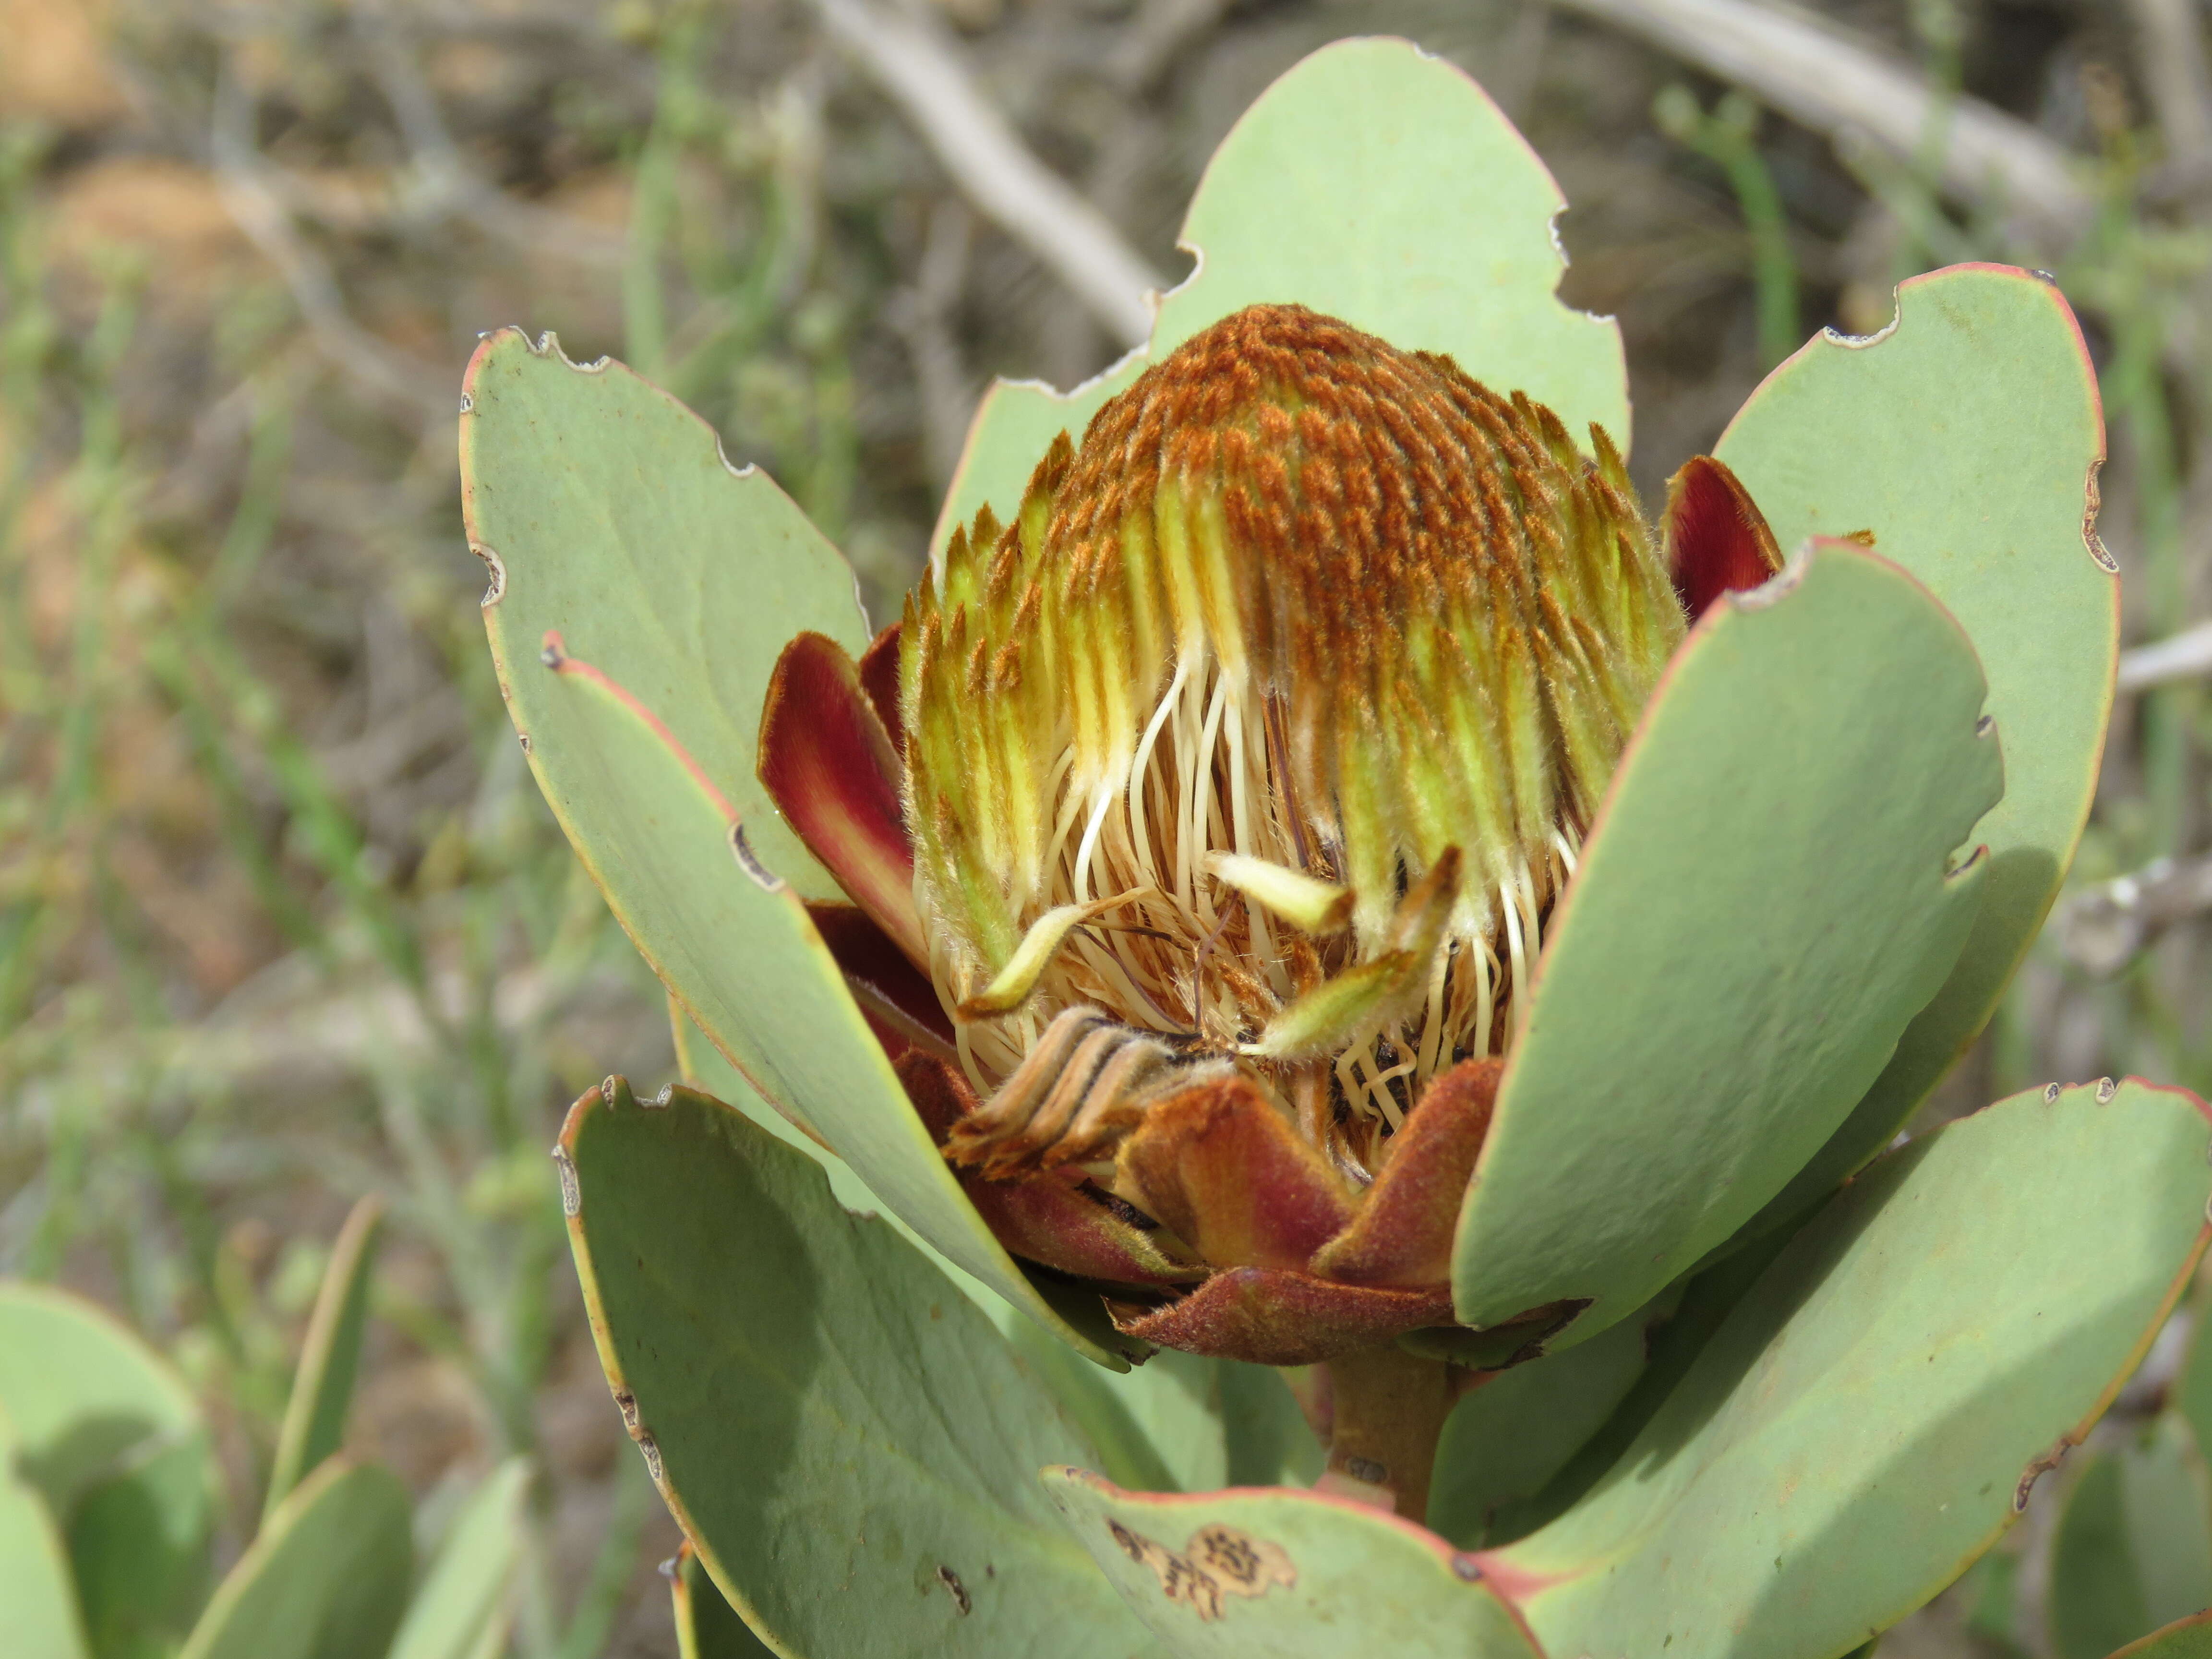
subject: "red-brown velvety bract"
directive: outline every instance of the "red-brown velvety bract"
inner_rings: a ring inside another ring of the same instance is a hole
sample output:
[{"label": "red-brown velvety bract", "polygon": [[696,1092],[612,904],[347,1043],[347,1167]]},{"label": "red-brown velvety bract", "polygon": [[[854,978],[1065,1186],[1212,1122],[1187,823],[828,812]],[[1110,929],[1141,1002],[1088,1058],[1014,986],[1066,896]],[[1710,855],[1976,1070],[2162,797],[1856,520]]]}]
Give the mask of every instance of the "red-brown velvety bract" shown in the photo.
[{"label": "red-brown velvety bract", "polygon": [[846,891],[915,963],[928,957],[913,897],[914,866],[900,799],[901,761],[848,653],[826,636],[808,632],[787,645],[769,684],[762,716],[758,774],[780,811]]},{"label": "red-brown velvety bract", "polygon": [[1698,456],[1685,464],[1669,483],[1665,515],[1665,550],[1669,574],[1686,615],[1692,622],[1724,592],[1759,587],[1781,569],[1782,559],[1772,532],[1745,488],[1727,466],[1711,456]]},{"label": "red-brown velvety bract", "polygon": [[850,904],[810,902],[805,908],[842,974],[847,985],[888,1054],[895,1060],[910,1047],[951,1059],[955,1054],[955,1032],[931,981],[864,911]]},{"label": "red-brown velvety bract", "polygon": [[1449,1280],[1453,1231],[1490,1122],[1504,1066],[1503,1060],[1487,1058],[1464,1061],[1433,1079],[1391,1141],[1389,1159],[1367,1193],[1351,1225],[1314,1255],[1314,1270],[1348,1284],[1424,1287]]},{"label": "red-brown velvety bract", "polygon": [[1152,1104],[1121,1149],[1116,1168],[1138,1202],[1217,1268],[1242,1266],[1300,1269],[1351,1220],[1354,1206],[1343,1182],[1249,1079],[1233,1074],[1184,1089]]},{"label": "red-brown velvety bract", "polygon": [[1141,1340],[1197,1353],[1279,1366],[1310,1364],[1394,1339],[1416,1328],[1451,1323],[1452,1303],[1449,1284],[1419,1290],[1352,1285],[1291,1270],[1242,1267],[1215,1273],[1186,1297],[1155,1310],[1110,1304],[1117,1329]]},{"label": "red-brown velvety bract", "polygon": [[[1158,1241],[1105,1204],[1077,1189],[1080,1174],[1071,1170],[1018,1182],[992,1182],[973,1172],[956,1171],[963,1191],[1001,1243],[1015,1255],[1080,1278],[1133,1287],[1166,1288],[1184,1286],[1205,1276],[1205,1266],[1168,1253]],[[929,1055],[911,1051],[896,1061],[896,1070],[933,1140],[941,1146],[951,1123],[974,1108],[974,1095],[957,1069]]]},{"label": "red-brown velvety bract", "polygon": [[904,755],[905,739],[899,692],[901,623],[894,622],[878,633],[861,657],[857,665],[859,682],[882,722],[896,754]]}]

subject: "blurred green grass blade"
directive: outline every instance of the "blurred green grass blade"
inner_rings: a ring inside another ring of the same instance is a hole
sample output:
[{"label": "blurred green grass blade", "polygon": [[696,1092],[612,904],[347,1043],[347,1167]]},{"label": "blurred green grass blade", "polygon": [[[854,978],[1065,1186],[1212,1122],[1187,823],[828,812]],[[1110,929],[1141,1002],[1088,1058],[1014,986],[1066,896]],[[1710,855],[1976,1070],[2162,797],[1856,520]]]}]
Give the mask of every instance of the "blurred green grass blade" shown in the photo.
[{"label": "blurred green grass blade", "polygon": [[1692,90],[1677,83],[1663,88],[1653,103],[1655,121],[1670,137],[1692,148],[1722,168],[1737,200],[1750,245],[1761,364],[1771,370],[1802,344],[1798,270],[1787,217],[1773,175],[1757,143],[1759,107],[1740,91],[1725,94],[1711,115],[1705,112]]},{"label": "blurred green grass blade", "polygon": [[621,1087],[589,1093],[572,1110],[562,1133],[571,1237],[602,1365],[670,1507],[734,1607],[787,1651],[864,1659],[939,1653],[1040,1652],[1062,1659],[1123,1659],[1147,1645],[1083,1553],[1060,1534],[1034,1477],[1042,1464],[1095,1459],[1093,1449],[981,1314],[884,1225],[844,1212],[817,1168],[722,1103],[685,1089],[647,1106]]},{"label": "blurred green grass blade", "polygon": [[52,1513],[39,1489],[18,1473],[20,1443],[3,1406],[0,1406],[0,1622],[3,1622],[10,1659],[92,1659],[67,1557]]},{"label": "blurred green grass blade", "polygon": [[519,1455],[507,1461],[488,1475],[462,1504],[438,1553],[410,1605],[391,1647],[389,1659],[471,1659],[481,1650],[502,1649],[511,1619],[515,1573],[523,1544],[524,1507],[530,1480],[530,1461]]},{"label": "blurred green grass blade", "polygon": [[2022,1556],[2019,1550],[2000,1547],[1984,1555],[1959,1581],[1957,1590],[1966,1607],[1965,1627],[1983,1650],[1982,1659],[2025,1659],[2025,1653],[2014,1638],[2021,1602],[2020,1577]]},{"label": "blurred green grass blade", "polygon": [[2212,1460],[2212,1291],[2199,1291],[2191,1310],[2193,1324],[2189,1346],[2173,1389],[2171,1405],[2190,1425],[2201,1454]]},{"label": "blurred green grass blade", "polygon": [[263,1514],[264,1522],[308,1474],[341,1446],[358,1370],[383,1216],[382,1202],[372,1195],[357,1200],[336,1238],[311,1316],[276,1443]]},{"label": "blurred green grass blade", "polygon": [[772,1651],[749,1629],[725,1600],[688,1540],[680,1547],[672,1574],[672,1594],[680,1659],[767,1659]]},{"label": "blurred green grass blade", "polygon": [[2182,1617],[2212,1607],[2212,1492],[2193,1437],[2183,1419],[2170,1412],[2118,1447],[2090,1454],[2070,1484],[2051,1545],[2048,1611],[2052,1646],[2058,1659],[2097,1659]]},{"label": "blurred green grass blade", "polygon": [[625,1460],[616,1471],[610,1515],[584,1583],[573,1605],[556,1651],[558,1659],[595,1659],[604,1650],[621,1608],[653,1498],[651,1484],[641,1468]]},{"label": "blurred green grass blade", "polygon": [[254,1541],[220,1584],[178,1659],[385,1659],[402,1616],[412,1571],[411,1504],[406,1488],[387,1470],[335,1457],[325,1461],[265,1521]]}]

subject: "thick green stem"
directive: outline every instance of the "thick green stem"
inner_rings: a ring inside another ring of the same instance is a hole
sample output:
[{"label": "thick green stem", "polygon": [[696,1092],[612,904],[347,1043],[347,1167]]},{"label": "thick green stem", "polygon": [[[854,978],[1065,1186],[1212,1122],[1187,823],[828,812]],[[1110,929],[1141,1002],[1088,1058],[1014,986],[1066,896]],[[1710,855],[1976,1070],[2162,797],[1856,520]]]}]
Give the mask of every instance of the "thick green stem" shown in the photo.
[{"label": "thick green stem", "polygon": [[1382,1344],[1329,1360],[1331,1421],[1328,1468],[1321,1488],[1370,1502],[1416,1522],[1425,1521],[1432,1468],[1441,1430],[1458,1392],[1447,1364],[1411,1355],[1394,1344]]}]

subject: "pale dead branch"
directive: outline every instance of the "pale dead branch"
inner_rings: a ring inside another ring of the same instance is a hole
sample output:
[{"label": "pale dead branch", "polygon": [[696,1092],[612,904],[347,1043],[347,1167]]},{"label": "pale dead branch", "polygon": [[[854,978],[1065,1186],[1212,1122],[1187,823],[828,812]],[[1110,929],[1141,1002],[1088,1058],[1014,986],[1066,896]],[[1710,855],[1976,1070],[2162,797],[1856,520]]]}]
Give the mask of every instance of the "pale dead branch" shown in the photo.
[{"label": "pale dead branch", "polygon": [[2208,68],[2200,7],[2197,0],[2130,0],[2136,27],[2140,70],[2154,115],[2165,142],[2169,162],[2183,174],[2199,180],[2212,167],[2212,73]]},{"label": "pale dead branch", "polygon": [[403,211],[417,221],[459,217],[520,247],[610,270],[621,267],[626,254],[625,236],[512,197],[481,176],[458,146],[418,66],[411,44],[380,0],[356,0],[354,25],[367,44],[374,72],[409,149],[410,186],[400,194]]},{"label": "pale dead branch", "polygon": [[410,423],[452,418],[453,398],[440,389],[452,377],[413,360],[362,327],[350,317],[328,264],[298,233],[284,207],[263,178],[263,164],[252,144],[251,101],[227,65],[218,85],[210,144],[215,173],[223,202],[234,220],[281,274],[320,352],[363,390]]},{"label": "pale dead branch", "polygon": [[2194,626],[2166,639],[2124,652],[2119,659],[2115,689],[2122,695],[2134,694],[2175,682],[2212,675],[2212,622]]},{"label": "pale dead branch", "polygon": [[1051,270],[1119,343],[1136,346],[1149,338],[1152,317],[1147,295],[1168,284],[1103,216],[1034,155],[975,82],[951,41],[931,21],[854,0],[815,0],[816,6],[837,46],[894,100],[926,139],[946,171],[976,208]]},{"label": "pale dead branch", "polygon": [[2061,949],[2070,960],[2094,975],[2106,976],[2119,973],[2172,927],[2212,910],[2212,854],[2184,860],[2160,859],[2138,871],[2082,890],[2067,901],[2056,921]]},{"label": "pale dead branch", "polygon": [[1796,8],[1758,0],[1559,0],[1566,8],[1637,34],[1710,74],[1736,83],[1788,118],[1837,139],[1869,141],[1899,158],[1915,156],[1940,137],[1939,183],[1946,194],[1962,203],[1996,208],[2039,238],[2063,246],[2084,227],[2094,210],[2091,192],[2075,173],[2074,157],[2043,133],[1987,104],[1970,97],[1942,98],[1921,74],[1850,31]]}]

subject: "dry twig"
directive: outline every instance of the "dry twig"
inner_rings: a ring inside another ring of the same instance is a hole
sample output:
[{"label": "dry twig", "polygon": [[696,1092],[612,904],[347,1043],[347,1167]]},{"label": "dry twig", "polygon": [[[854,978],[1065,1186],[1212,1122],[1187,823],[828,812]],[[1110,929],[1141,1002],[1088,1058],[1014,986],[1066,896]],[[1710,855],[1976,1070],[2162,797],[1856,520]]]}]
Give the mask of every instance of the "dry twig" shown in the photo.
[{"label": "dry twig", "polygon": [[1712,75],[1736,82],[1791,119],[1840,140],[1860,136],[1900,156],[1917,155],[1936,134],[1943,140],[1938,176],[1946,193],[1960,201],[1997,207],[2040,238],[2063,246],[2084,227],[2094,210],[2091,192],[2076,177],[2069,154],[2039,131],[1982,101],[1967,97],[1943,100],[1922,76],[1847,29],[1793,7],[1753,0],[1561,0],[1568,8],[1638,34]]},{"label": "dry twig", "polygon": [[415,59],[411,46],[383,4],[363,0],[353,9],[355,29],[364,37],[379,86],[389,103],[408,149],[413,186],[402,194],[402,206],[409,216],[433,221],[459,216],[520,247],[603,268],[618,269],[625,258],[626,238],[622,234],[518,199],[483,179],[468,161],[453,138]]},{"label": "dry twig", "polygon": [[814,0],[832,38],[899,106],[926,138],[950,175],[976,207],[1054,272],[1121,344],[1141,344],[1150,337],[1152,314],[1147,295],[1168,285],[1106,219],[1032,155],[1000,112],[989,103],[940,29],[919,16],[889,12],[861,0]]},{"label": "dry twig", "polygon": [[2082,890],[2068,900],[2057,920],[2061,948],[2070,960],[2094,975],[2109,976],[2123,970],[2172,927],[2212,910],[2212,854],[2182,860],[2160,859],[2139,871]]},{"label": "dry twig", "polygon": [[2124,652],[2120,656],[2115,688],[2121,696],[2133,694],[2175,682],[2212,675],[2212,622],[2197,625],[2166,639]]},{"label": "dry twig", "polygon": [[217,90],[211,145],[216,175],[224,204],[246,234],[278,270],[322,354],[389,410],[410,424],[452,418],[453,399],[439,388],[450,378],[390,346],[351,319],[327,263],[299,235],[280,201],[262,178],[263,165],[252,145],[251,102],[227,62]]},{"label": "dry twig", "polygon": [[2209,71],[2200,11],[2197,0],[2130,0],[2136,26],[2141,75],[2172,166],[2179,173],[2198,183],[2212,170],[2212,71]]}]

